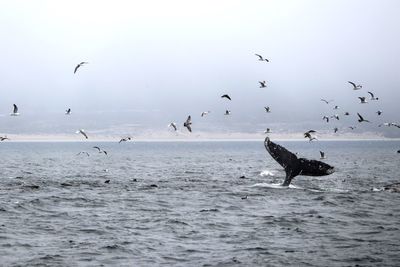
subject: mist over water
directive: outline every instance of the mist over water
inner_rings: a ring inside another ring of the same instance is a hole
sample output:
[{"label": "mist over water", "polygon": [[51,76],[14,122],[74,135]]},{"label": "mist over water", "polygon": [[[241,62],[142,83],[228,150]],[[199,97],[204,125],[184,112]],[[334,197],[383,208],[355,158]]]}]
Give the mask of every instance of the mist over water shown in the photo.
[{"label": "mist over water", "polygon": [[[396,193],[370,191],[393,182],[398,182],[399,160],[396,150],[400,148],[399,141],[315,142],[278,142],[303,157],[319,159],[319,149],[326,152],[326,162],[336,167],[336,173],[322,177],[296,177],[289,188],[279,187],[285,176],[282,168],[268,155],[261,142],[142,142],[128,143],[106,142],[102,143],[70,142],[1,143],[0,156],[0,262],[6,266],[32,265],[37,266],[94,265],[143,266],[164,264],[178,266],[243,266],[256,265],[280,266],[290,264],[314,266],[341,266],[345,265],[380,266],[395,266],[399,261],[399,201]],[[93,145],[97,145],[108,152],[108,156],[98,153]],[[75,155],[80,151],[88,151],[91,156]]]}]

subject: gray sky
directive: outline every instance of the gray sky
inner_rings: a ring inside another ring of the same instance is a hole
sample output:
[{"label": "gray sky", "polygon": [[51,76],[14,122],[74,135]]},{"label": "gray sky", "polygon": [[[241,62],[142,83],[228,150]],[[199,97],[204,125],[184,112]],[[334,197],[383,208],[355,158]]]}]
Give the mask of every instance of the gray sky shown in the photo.
[{"label": "gray sky", "polygon": [[[233,132],[259,132],[268,127],[278,132],[300,132],[312,128],[328,132],[336,126],[345,132],[350,125],[358,126],[357,133],[370,132],[383,132],[386,136],[400,137],[400,129],[378,128],[377,124],[386,121],[399,122],[400,71],[400,1],[319,1],[58,1],[0,1],[0,26],[2,63],[0,67],[0,133],[72,133],[78,128],[115,132],[166,131],[167,123],[174,121],[181,125],[188,115],[193,115],[193,130],[228,133]],[[342,114],[348,110],[353,116],[326,125],[322,120],[323,115]],[[368,96],[367,91],[373,91],[381,100],[360,105],[357,96]],[[374,123],[370,125],[359,125],[355,116],[358,111]],[[21,114],[19,118],[9,116],[14,102],[19,105]],[[363,84],[363,90],[353,91],[347,80]],[[253,53],[259,53],[270,59],[270,63],[259,62]],[[90,62],[73,75],[74,68],[81,60]],[[327,107],[319,98],[334,99],[334,103]],[[224,92],[232,96],[232,103],[220,98]],[[259,89],[259,80],[267,80],[268,88]],[[207,118],[200,118],[200,113],[207,110],[213,111]],[[69,117],[64,115],[64,110],[71,106],[73,114]],[[265,114],[263,106],[270,106],[273,113]],[[230,117],[224,116],[225,108],[233,111]],[[384,112],[380,118],[375,113],[379,108]],[[336,112],[332,109],[335,104],[342,108]]]}]

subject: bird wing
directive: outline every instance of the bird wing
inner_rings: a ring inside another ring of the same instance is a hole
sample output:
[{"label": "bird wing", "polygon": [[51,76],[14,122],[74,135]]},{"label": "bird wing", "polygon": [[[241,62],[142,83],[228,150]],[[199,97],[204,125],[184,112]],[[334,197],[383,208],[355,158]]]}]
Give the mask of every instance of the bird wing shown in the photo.
[{"label": "bird wing", "polygon": [[190,125],[192,123],[191,120],[191,116],[189,115],[186,121],[186,124]]},{"label": "bird wing", "polygon": [[357,114],[361,121],[362,120],[363,121],[364,120],[362,116],[358,113]]},{"label": "bird wing", "polygon": [[351,86],[352,84],[354,88],[356,88],[356,84],[354,82],[348,81],[349,84],[350,82]]},{"label": "bird wing", "polygon": [[75,68],[74,71],[74,75],[78,69],[81,65],[82,64],[78,64]]},{"label": "bird wing", "polygon": [[320,100],[324,102],[327,104],[329,103],[327,100],[323,99]]},{"label": "bird wing", "polygon": [[18,113],[18,108],[16,104],[13,104],[13,113]]},{"label": "bird wing", "polygon": [[374,94],[373,93],[368,91],[368,94],[372,95],[371,96],[371,98],[374,98]]},{"label": "bird wing", "polygon": [[98,149],[99,153],[101,150],[98,146],[93,146],[94,149]]},{"label": "bird wing", "polygon": [[260,55],[258,54],[254,54],[259,57],[260,60],[263,60],[263,57]]}]

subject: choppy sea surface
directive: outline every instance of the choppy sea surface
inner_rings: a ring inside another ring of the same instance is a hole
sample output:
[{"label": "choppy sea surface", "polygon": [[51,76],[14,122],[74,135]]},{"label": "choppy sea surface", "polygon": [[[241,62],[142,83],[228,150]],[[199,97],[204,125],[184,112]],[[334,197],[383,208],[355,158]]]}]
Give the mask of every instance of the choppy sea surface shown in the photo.
[{"label": "choppy sea surface", "polygon": [[[192,142],[61,142],[0,142],[0,266],[260,266],[400,266],[400,193],[370,190],[400,181],[400,154],[395,153],[400,147],[400,141],[320,141],[311,143],[295,141],[276,142],[304,157],[319,159],[319,150],[325,151],[327,158],[323,161],[336,167],[335,174],[322,177],[296,177],[289,188],[279,186],[285,175],[283,170],[266,151],[261,141]],[[92,147],[97,145],[109,154],[99,153]],[[88,151],[90,156],[76,154],[81,151]]]}]

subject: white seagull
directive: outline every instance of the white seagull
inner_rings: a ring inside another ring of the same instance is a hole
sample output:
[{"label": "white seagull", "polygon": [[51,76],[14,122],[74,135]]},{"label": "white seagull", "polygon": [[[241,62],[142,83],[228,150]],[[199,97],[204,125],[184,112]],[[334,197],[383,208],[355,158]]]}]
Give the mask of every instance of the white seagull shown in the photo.
[{"label": "white seagull", "polygon": [[168,126],[169,127],[171,127],[175,130],[173,131],[177,131],[177,127],[175,123],[173,122],[171,122]]},{"label": "white seagull", "polygon": [[205,111],[201,113],[201,117],[203,117],[209,114],[211,112],[209,111]]},{"label": "white seagull", "polygon": [[368,91],[368,95],[369,93],[371,97],[370,100],[377,100],[380,98],[375,98],[373,93]]},{"label": "white seagull", "polygon": [[362,88],[362,85],[357,85],[353,82],[349,81],[347,82],[349,83],[353,86],[353,90],[358,90]]}]

